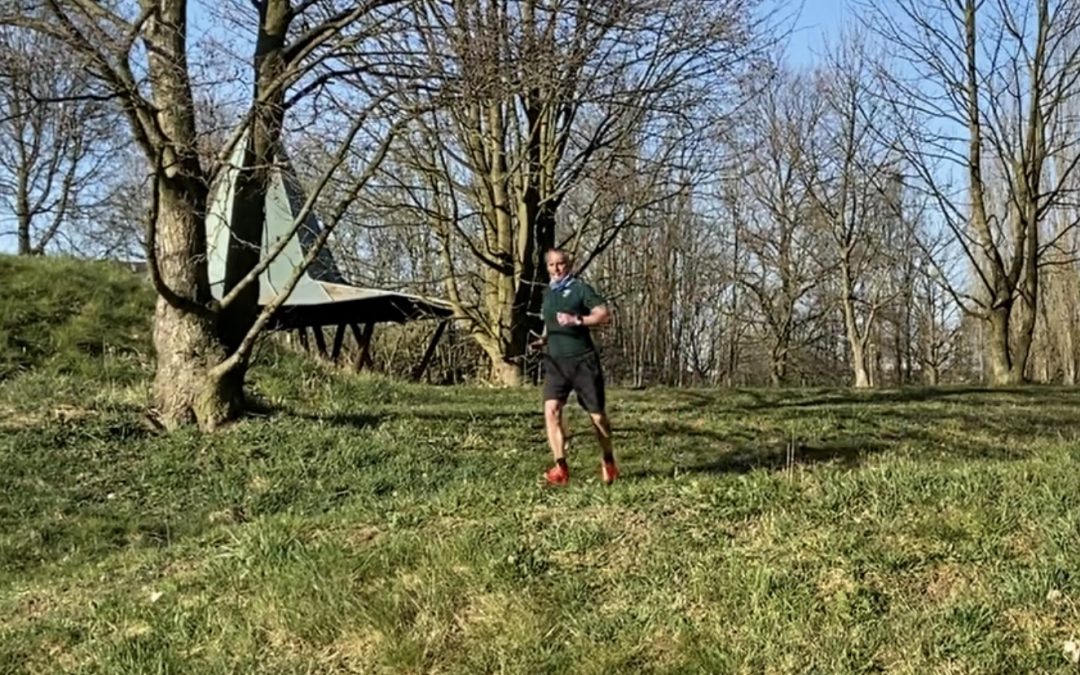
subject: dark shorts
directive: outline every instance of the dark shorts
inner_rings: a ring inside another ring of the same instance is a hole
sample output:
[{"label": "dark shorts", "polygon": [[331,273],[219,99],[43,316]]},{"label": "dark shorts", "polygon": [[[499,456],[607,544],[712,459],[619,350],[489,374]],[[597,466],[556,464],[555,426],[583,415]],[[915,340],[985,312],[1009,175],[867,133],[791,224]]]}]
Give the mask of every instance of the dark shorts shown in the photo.
[{"label": "dark shorts", "polygon": [[543,400],[556,400],[565,403],[568,399],[571,392],[576,393],[578,401],[585,410],[591,413],[600,413],[605,411],[605,389],[603,375],[598,355],[592,354],[576,358],[560,358],[545,356],[543,361],[545,378],[543,390]]}]

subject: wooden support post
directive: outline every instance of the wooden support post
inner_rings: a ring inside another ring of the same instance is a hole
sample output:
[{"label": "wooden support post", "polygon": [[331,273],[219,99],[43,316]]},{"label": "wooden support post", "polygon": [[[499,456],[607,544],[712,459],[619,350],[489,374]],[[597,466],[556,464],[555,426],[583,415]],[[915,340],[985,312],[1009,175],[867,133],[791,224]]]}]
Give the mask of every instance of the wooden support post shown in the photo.
[{"label": "wooden support post", "polygon": [[436,348],[438,342],[446,328],[448,320],[440,321],[432,337],[420,362],[413,372],[412,377],[413,381],[419,381],[427,368]]},{"label": "wooden support post", "polygon": [[356,363],[356,370],[361,371],[366,366],[371,367],[373,363],[370,351],[370,345],[374,327],[373,321],[366,323],[362,332],[357,324],[350,324],[359,348],[359,352]]},{"label": "wooden support post", "polygon": [[308,340],[307,331],[306,327],[298,327],[297,331],[299,342],[300,347],[306,352],[310,351],[310,346]]},{"label": "wooden support post", "polygon": [[319,355],[324,358],[328,358],[328,352],[322,326],[316,326],[312,328]]},{"label": "wooden support post", "polygon": [[354,323],[350,323],[349,326],[351,328],[358,347],[358,353],[357,357],[353,363],[353,369],[358,372],[363,369],[362,354],[362,347],[363,341],[362,334],[358,325]]},{"label": "wooden support post", "polygon": [[369,322],[365,324],[364,331],[365,338],[361,354],[361,366],[365,365],[370,368],[374,366],[371,347],[375,324],[374,322]]},{"label": "wooden support post", "polygon": [[331,355],[331,359],[336,362],[339,360],[341,354],[342,346],[346,328],[346,324],[339,324],[336,329]]}]

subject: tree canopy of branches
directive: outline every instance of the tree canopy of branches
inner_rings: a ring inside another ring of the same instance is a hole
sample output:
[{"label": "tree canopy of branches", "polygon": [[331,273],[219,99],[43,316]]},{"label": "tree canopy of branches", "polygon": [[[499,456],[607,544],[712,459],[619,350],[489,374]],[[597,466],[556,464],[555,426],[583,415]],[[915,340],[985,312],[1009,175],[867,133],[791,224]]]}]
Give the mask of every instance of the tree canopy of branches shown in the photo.
[{"label": "tree canopy of branches", "polygon": [[425,70],[430,85],[414,94],[432,109],[415,123],[408,152],[398,155],[382,180],[401,189],[389,207],[429,227],[442,250],[447,294],[490,359],[493,380],[507,384],[518,383],[529,332],[540,328],[536,317],[546,277],[543,251],[559,244],[576,249],[584,267],[649,205],[677,194],[664,191],[662,178],[676,162],[687,139],[706,127],[706,121],[729,109],[737,79],[751,73],[769,34],[757,0],[711,2],[642,0],[469,0],[422,3],[416,17],[421,48],[417,67]]},{"label": "tree canopy of branches", "polygon": [[[880,4],[869,8],[870,26],[884,39],[902,65],[885,74],[889,101],[909,124],[897,142],[915,175],[913,183],[932,197],[944,227],[952,234],[952,245],[963,252],[971,271],[970,283],[950,284],[954,297],[967,314],[986,323],[991,381],[1004,386],[1025,380],[1037,314],[1039,271],[1047,256],[1075,226],[1075,197],[1078,137],[1074,111],[1080,88],[1080,4],[1067,0],[966,0],[944,3],[921,0],[898,0],[885,10]],[[1061,217],[1068,219],[1048,240],[1043,231],[1046,220]],[[953,183],[961,175],[962,187]]]},{"label": "tree canopy of branches", "polygon": [[14,233],[19,255],[37,255],[75,236],[72,225],[74,221],[99,218],[111,203],[116,184],[112,179],[111,155],[121,143],[113,132],[120,111],[101,98],[94,83],[72,64],[62,44],[47,36],[10,27],[0,27],[0,168],[0,202],[14,219]]},{"label": "tree canopy of branches", "polygon": [[[372,75],[387,60],[371,58],[364,46],[402,29],[398,12],[403,3],[392,0],[347,3],[330,0],[261,0],[252,4],[217,6],[215,20],[233,20],[236,34],[250,36],[249,99],[234,131],[216,149],[201,123],[194,93],[206,64],[187,35],[197,7],[182,0],[101,3],[90,0],[22,0],[0,17],[0,24],[46,36],[78,55],[107,97],[123,109],[131,133],[152,169],[151,209],[146,228],[146,254],[158,299],[154,324],[156,358],[155,405],[168,428],[192,421],[209,430],[237,416],[244,403],[243,382],[255,341],[371,175],[395,137],[395,120],[405,111],[386,107],[382,85],[399,85],[396,79]],[[340,121],[337,150],[292,229],[294,234],[317,196],[338,167],[345,163],[364,167],[326,218],[326,228],[278,296],[264,305],[258,305],[258,276],[284,245],[284,241],[260,258],[268,173],[281,158],[278,153],[287,119],[309,121],[313,117]],[[249,131],[231,220],[233,229],[221,299],[212,296],[207,265],[207,220],[210,186],[245,130]]]}]

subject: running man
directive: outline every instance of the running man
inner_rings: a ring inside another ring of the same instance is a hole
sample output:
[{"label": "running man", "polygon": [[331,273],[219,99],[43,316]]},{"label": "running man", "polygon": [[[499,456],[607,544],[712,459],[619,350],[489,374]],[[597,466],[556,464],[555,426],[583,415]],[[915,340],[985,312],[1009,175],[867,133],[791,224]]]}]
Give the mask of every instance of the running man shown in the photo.
[{"label": "running man", "polygon": [[548,485],[565,485],[570,478],[566,459],[567,433],[562,410],[572,392],[576,393],[578,401],[590,416],[602,451],[601,480],[609,486],[619,475],[613,454],[610,423],[605,408],[605,385],[598,352],[592,340],[589,328],[606,324],[611,318],[605,299],[588,284],[571,273],[571,259],[569,253],[558,248],[547,251],[545,257],[550,283],[543,297],[542,312],[544,335],[531,344],[533,348],[548,347],[543,360],[545,377],[543,392],[546,430],[555,465],[544,474]]}]

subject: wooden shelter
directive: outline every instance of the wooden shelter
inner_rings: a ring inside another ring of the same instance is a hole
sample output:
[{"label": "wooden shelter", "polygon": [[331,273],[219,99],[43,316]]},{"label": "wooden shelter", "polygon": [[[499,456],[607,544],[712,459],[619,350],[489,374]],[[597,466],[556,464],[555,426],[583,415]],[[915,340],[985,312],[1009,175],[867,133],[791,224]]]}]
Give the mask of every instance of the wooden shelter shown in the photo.
[{"label": "wooden shelter", "polygon": [[[336,361],[340,359],[346,333],[351,331],[359,347],[355,368],[360,369],[371,365],[370,344],[376,324],[386,322],[403,323],[420,320],[436,320],[437,324],[422,359],[413,370],[414,380],[422,376],[453,313],[452,307],[445,301],[382,289],[358,287],[344,278],[329,248],[323,247],[271,321],[271,330],[297,330],[302,345],[309,350],[308,330],[312,333],[315,346],[321,355]],[[226,264],[232,228],[235,186],[247,136],[238,143],[230,163],[217,178],[212,188],[207,221],[208,263],[212,292],[217,299],[223,296]],[[290,234],[306,200],[295,171],[281,147],[279,163],[273,168],[267,192],[262,247],[264,257]],[[322,225],[311,209],[303,222],[259,278],[259,304],[265,305],[275,298],[304,259],[322,230]],[[332,347],[328,350],[323,330],[327,327],[335,327]]]}]

